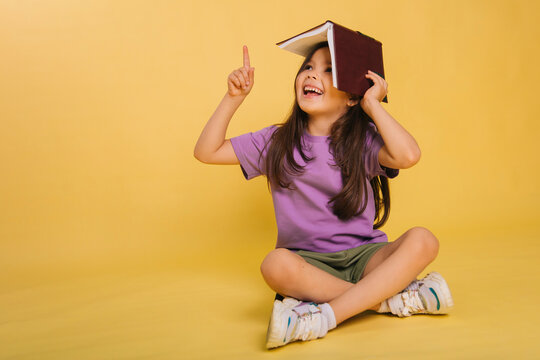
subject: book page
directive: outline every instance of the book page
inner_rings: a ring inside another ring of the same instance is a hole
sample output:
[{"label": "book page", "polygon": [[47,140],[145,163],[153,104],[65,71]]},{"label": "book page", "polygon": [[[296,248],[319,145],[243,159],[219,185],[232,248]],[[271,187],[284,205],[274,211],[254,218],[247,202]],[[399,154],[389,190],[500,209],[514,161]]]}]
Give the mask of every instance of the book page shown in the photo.
[{"label": "book page", "polygon": [[329,46],[330,53],[332,66],[332,70],[333,86],[337,88],[338,86],[337,76],[338,70],[336,65],[335,56],[334,35],[333,26],[330,26],[330,27],[327,33],[327,39]]},{"label": "book page", "polygon": [[328,41],[327,31],[332,28],[332,22],[327,22],[320,27],[294,37],[280,45],[279,44],[280,48],[287,50],[300,55],[306,56],[310,49],[316,44],[320,42]]}]

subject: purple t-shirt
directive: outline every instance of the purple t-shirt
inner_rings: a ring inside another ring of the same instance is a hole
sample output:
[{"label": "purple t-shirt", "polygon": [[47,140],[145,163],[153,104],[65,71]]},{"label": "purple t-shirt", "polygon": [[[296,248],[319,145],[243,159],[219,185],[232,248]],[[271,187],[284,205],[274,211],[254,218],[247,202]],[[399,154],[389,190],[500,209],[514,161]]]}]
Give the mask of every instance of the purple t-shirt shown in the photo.
[{"label": "purple t-shirt", "polygon": [[[329,136],[313,136],[306,131],[302,140],[306,146],[305,155],[315,158],[306,164],[296,148],[293,154],[298,164],[305,167],[303,173],[290,179],[293,190],[272,186],[271,190],[278,230],[277,248],[300,249],[324,253],[344,250],[370,243],[389,242],[385,232],[373,229],[375,210],[372,187],[368,180],[379,175],[394,179],[399,173],[399,169],[384,168],[379,164],[378,153],[384,143],[374,124],[370,123],[366,137],[365,150],[363,157],[366,168],[368,200],[367,206],[363,213],[346,221],[342,221],[333,213],[328,201],[341,191],[343,185],[340,170],[336,165],[329,149]],[[244,176],[248,180],[260,175],[267,175],[264,162],[268,148],[266,144],[277,127],[273,125],[254,132],[247,133],[230,139],[241,166]],[[262,150],[262,159],[258,159]]]}]

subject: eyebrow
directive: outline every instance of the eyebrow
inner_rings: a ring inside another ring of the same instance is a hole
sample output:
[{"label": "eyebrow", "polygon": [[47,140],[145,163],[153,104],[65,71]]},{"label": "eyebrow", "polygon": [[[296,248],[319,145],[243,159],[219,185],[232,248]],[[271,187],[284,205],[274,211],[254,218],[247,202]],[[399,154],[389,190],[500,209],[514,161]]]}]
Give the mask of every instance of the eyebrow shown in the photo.
[{"label": "eyebrow", "polygon": [[[331,61],[327,61],[326,64],[326,65],[330,65],[333,63]],[[314,60],[309,60],[306,64],[312,63],[313,61]]]}]

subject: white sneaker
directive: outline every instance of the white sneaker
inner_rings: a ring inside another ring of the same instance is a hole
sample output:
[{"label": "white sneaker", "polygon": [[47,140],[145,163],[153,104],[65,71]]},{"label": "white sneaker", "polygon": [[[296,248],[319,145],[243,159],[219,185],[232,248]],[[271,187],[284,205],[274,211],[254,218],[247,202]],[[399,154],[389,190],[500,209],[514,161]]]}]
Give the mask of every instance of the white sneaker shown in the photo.
[{"label": "white sneaker", "polygon": [[454,304],[448,285],[442,276],[436,272],[431,272],[422,279],[414,281],[401,292],[386,300],[389,307],[392,313],[401,317],[410,316],[414,314],[447,314]]},{"label": "white sneaker", "polygon": [[284,298],[283,301],[275,300],[273,310],[267,332],[267,348],[275,348],[297,340],[305,341],[323,337],[328,333],[328,321],[316,303],[303,303],[307,306],[302,306],[302,310],[293,309],[299,305],[303,305],[301,301],[291,298]]}]

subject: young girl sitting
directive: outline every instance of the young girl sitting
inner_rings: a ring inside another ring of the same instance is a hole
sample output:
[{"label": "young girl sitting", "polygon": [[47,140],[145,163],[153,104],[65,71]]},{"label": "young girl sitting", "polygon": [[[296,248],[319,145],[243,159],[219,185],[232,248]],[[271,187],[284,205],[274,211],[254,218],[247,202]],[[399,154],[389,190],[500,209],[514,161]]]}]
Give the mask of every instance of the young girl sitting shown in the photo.
[{"label": "young girl sitting", "polygon": [[[371,70],[366,76],[374,83],[362,97],[341,91],[333,86],[330,53],[326,42],[314,47],[301,66],[295,78],[295,101],[291,114],[283,124],[269,126],[259,131],[225,139],[228,123],[254,85],[254,68],[250,66],[248,51],[244,45],[244,66],[232,72],[228,78],[228,91],[201,133],[194,152],[196,159],[208,164],[240,164],[246,180],[265,174],[271,189],[278,230],[277,247],[267,255],[261,265],[261,272],[268,285],[277,293],[267,333],[267,348],[274,348],[294,341],[320,338],[343,321],[366,310],[374,310],[381,313],[390,312],[402,318],[414,314],[445,314],[453,307],[453,300],[447,283],[439,273],[433,271],[419,281],[415,278],[438,256],[438,239],[424,227],[412,227],[393,242],[388,242],[386,234],[378,229],[387,221],[390,205],[388,178],[395,178],[401,169],[410,168],[420,160],[420,150],[414,138],[393,118],[387,113],[380,103],[387,93],[387,82]],[[383,208],[384,212],[381,219],[379,213]]]}]

